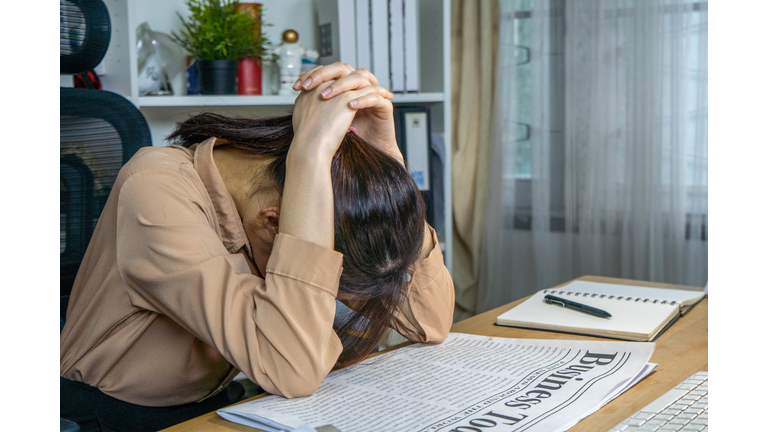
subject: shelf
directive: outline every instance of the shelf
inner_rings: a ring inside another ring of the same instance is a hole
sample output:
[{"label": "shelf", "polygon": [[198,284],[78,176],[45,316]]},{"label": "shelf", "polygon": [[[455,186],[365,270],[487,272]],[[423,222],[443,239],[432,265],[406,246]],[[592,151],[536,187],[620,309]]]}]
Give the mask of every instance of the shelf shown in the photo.
[{"label": "shelf", "polygon": [[[184,107],[207,106],[290,106],[294,104],[295,96],[261,96],[227,95],[220,96],[214,95],[189,95],[187,96],[144,96],[138,98],[138,107]],[[443,93],[412,93],[408,94],[395,94],[393,103],[432,103],[443,102]]]},{"label": "shelf", "polygon": [[147,96],[139,97],[139,107],[169,107],[200,106],[273,106],[293,105],[295,98],[290,96],[256,96],[234,95],[190,95],[186,96]]}]

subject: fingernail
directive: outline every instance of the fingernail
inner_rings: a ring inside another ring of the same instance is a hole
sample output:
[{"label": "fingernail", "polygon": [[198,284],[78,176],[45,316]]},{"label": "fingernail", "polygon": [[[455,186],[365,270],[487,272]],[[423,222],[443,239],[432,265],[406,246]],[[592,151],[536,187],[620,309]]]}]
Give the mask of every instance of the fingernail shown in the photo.
[{"label": "fingernail", "polygon": [[294,83],[293,88],[295,90],[299,90],[300,88],[300,80],[296,79],[298,80]]},{"label": "fingernail", "polygon": [[312,83],[312,79],[311,78],[308,78],[302,83],[302,87],[306,88]]},{"label": "fingernail", "polygon": [[349,102],[349,104],[351,107],[355,107],[358,106],[359,102],[357,100],[353,100]]},{"label": "fingernail", "polygon": [[329,87],[325,89],[321,92],[321,94],[322,96],[327,97],[331,92],[331,88]]}]

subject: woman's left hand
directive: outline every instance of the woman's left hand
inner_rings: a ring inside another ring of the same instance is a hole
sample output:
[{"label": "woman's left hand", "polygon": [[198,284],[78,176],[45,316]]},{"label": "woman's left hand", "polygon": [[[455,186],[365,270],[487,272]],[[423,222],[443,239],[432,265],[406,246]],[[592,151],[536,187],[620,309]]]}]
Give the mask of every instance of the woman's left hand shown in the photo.
[{"label": "woman's left hand", "polygon": [[348,102],[349,108],[357,110],[352,123],[358,135],[372,145],[403,163],[403,158],[396,141],[393,116],[392,93],[378,85],[378,81],[374,75],[365,69],[354,70],[350,65],[337,62],[327,66],[319,66],[301,75],[299,79],[292,87],[296,90],[310,90],[325,82],[334,81],[320,94],[325,100],[330,99],[340,94],[373,86],[374,91]]}]

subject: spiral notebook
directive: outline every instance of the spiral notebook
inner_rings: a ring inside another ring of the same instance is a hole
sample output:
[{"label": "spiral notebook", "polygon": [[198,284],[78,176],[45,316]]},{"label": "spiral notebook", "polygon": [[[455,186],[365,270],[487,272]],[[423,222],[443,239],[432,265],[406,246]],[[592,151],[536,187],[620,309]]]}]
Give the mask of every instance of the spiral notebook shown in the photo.
[{"label": "spiral notebook", "polygon": [[[496,324],[501,325],[579,334],[635,341],[653,341],[680,317],[686,313],[706,295],[704,291],[688,291],[580,281],[574,281],[566,285],[553,289],[541,290],[519,305],[497,317]],[[609,312],[612,318],[601,318],[581,312],[545,303],[544,298],[548,294],[565,298]]]}]

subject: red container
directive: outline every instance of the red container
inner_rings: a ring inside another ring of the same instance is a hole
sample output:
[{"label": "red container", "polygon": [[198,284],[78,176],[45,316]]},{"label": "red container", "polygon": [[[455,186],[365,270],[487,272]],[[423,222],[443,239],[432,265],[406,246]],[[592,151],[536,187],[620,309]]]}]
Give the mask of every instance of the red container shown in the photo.
[{"label": "red container", "polygon": [[[262,95],[262,67],[260,57],[252,57],[241,59],[238,74],[238,94],[243,95]],[[238,3],[237,7],[245,9],[252,13],[261,23],[261,10],[262,5],[259,3]]]},{"label": "red container", "polygon": [[247,58],[241,59],[238,74],[238,94],[243,95],[262,95],[262,74],[261,59],[258,57]]}]

